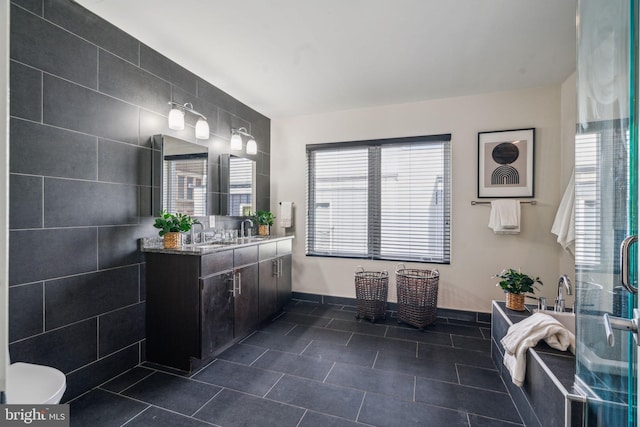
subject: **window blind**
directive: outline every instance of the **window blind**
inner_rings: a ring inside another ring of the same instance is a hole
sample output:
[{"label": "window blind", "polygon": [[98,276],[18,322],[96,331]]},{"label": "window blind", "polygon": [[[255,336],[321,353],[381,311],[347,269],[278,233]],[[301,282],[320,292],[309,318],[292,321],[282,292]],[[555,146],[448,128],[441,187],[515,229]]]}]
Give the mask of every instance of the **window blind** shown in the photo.
[{"label": "window blind", "polygon": [[229,175],[229,183],[230,215],[242,216],[245,215],[250,215],[253,205],[253,161],[247,159],[234,156],[230,156]]},{"label": "window blind", "polygon": [[[612,266],[616,270],[619,263],[619,246],[622,240],[628,233],[630,219],[627,204],[630,199],[629,172],[629,136],[627,120],[611,120],[589,123],[586,129],[579,128],[576,135],[575,206],[575,251],[576,265],[585,270],[598,270]],[[626,177],[626,179],[616,179],[616,177]]]},{"label": "window blind", "polygon": [[307,255],[313,255],[449,263],[450,259],[450,134],[396,139],[313,145],[307,146]]},{"label": "window blind", "polygon": [[170,212],[178,212],[193,216],[206,216],[207,157],[207,153],[202,154],[176,155],[165,156],[163,164],[163,185],[167,192],[163,191],[163,207]]},{"label": "window blind", "polygon": [[600,257],[601,212],[600,197],[600,171],[599,167],[600,147],[600,138],[598,133],[576,134],[576,148],[575,193],[575,231],[577,238],[576,243],[576,264],[586,267],[599,265]]}]

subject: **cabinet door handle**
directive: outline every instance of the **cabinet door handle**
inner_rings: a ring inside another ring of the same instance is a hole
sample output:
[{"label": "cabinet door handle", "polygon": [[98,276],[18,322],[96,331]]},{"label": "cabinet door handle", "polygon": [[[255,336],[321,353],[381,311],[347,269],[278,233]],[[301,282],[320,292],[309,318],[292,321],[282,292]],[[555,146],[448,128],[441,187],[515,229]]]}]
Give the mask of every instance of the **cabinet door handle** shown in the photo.
[{"label": "cabinet door handle", "polygon": [[282,277],[283,264],[283,260],[281,258],[279,259],[278,260],[278,276],[279,278]]},{"label": "cabinet door handle", "polygon": [[272,277],[278,277],[278,264],[276,259],[272,260]]},{"label": "cabinet door handle", "polygon": [[231,282],[232,286],[232,289],[228,291],[230,292],[235,299],[236,294],[235,277],[235,273],[234,273],[229,274],[228,272],[227,277],[227,281]]},{"label": "cabinet door handle", "polygon": [[239,272],[237,273],[238,281],[238,295],[241,295],[242,293],[241,275],[241,272]]}]

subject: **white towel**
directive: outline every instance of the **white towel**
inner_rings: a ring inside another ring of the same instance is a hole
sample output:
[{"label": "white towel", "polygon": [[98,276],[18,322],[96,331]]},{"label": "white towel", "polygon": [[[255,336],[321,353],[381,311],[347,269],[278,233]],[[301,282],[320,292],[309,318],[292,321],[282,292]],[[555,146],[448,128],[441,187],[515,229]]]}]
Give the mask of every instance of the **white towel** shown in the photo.
[{"label": "white towel", "polygon": [[293,202],[280,202],[279,225],[283,228],[287,228],[292,227],[293,207]]},{"label": "white towel", "polygon": [[526,353],[528,349],[535,346],[542,338],[551,347],[558,350],[565,351],[571,347],[575,348],[575,335],[567,329],[557,320],[551,316],[543,313],[535,313],[528,318],[510,326],[506,336],[502,338],[501,342],[505,350],[503,362],[511,374],[513,383],[521,387],[524,381],[526,370]]},{"label": "white towel", "polygon": [[512,199],[503,199],[499,200],[493,200],[491,203],[491,209],[488,227],[493,229],[495,234],[518,234],[520,231],[520,201]]},{"label": "white towel", "polygon": [[575,170],[572,174],[564,194],[561,201],[550,232],[557,235],[557,242],[566,250],[572,254],[574,254],[574,249],[572,245],[575,240],[575,213],[574,209],[575,199]]}]

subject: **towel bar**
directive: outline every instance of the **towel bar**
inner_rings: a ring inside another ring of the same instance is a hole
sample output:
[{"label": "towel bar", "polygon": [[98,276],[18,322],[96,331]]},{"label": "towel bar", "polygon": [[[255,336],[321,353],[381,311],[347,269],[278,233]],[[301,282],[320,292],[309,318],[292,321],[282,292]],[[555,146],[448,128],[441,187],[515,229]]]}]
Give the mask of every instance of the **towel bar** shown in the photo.
[{"label": "towel bar", "polygon": [[[488,205],[492,203],[489,201],[480,201],[472,200],[471,203],[471,205]],[[532,201],[520,201],[521,204],[528,204],[535,205],[538,203],[534,200],[530,200]]]}]

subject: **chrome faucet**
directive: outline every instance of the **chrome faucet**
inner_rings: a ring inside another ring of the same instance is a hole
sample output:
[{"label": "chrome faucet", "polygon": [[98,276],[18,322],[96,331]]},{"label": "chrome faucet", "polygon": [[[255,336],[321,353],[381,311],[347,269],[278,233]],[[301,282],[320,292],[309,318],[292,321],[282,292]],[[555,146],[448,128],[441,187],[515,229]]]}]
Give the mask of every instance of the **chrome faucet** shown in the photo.
[{"label": "chrome faucet", "polygon": [[240,237],[243,238],[245,237],[245,223],[247,222],[249,223],[248,236],[246,237],[251,237],[251,229],[254,225],[252,220],[247,218],[248,219],[244,219],[241,223]]},{"label": "chrome faucet", "polygon": [[555,301],[554,311],[559,312],[563,312],[565,308],[565,302],[563,294],[563,288],[565,288],[567,296],[572,294],[572,289],[570,280],[567,275],[563,275],[559,277],[558,286],[558,295]]},{"label": "chrome faucet", "polygon": [[203,224],[199,222],[194,222],[190,230],[190,244],[192,244],[192,245],[197,243],[196,240],[197,235],[194,231],[194,229],[196,225],[200,226],[200,232],[203,232],[204,230]]},{"label": "chrome faucet", "polygon": [[533,296],[525,295],[525,298],[529,298],[537,301],[537,309],[540,310],[547,310],[547,299],[544,297],[537,297]]}]

